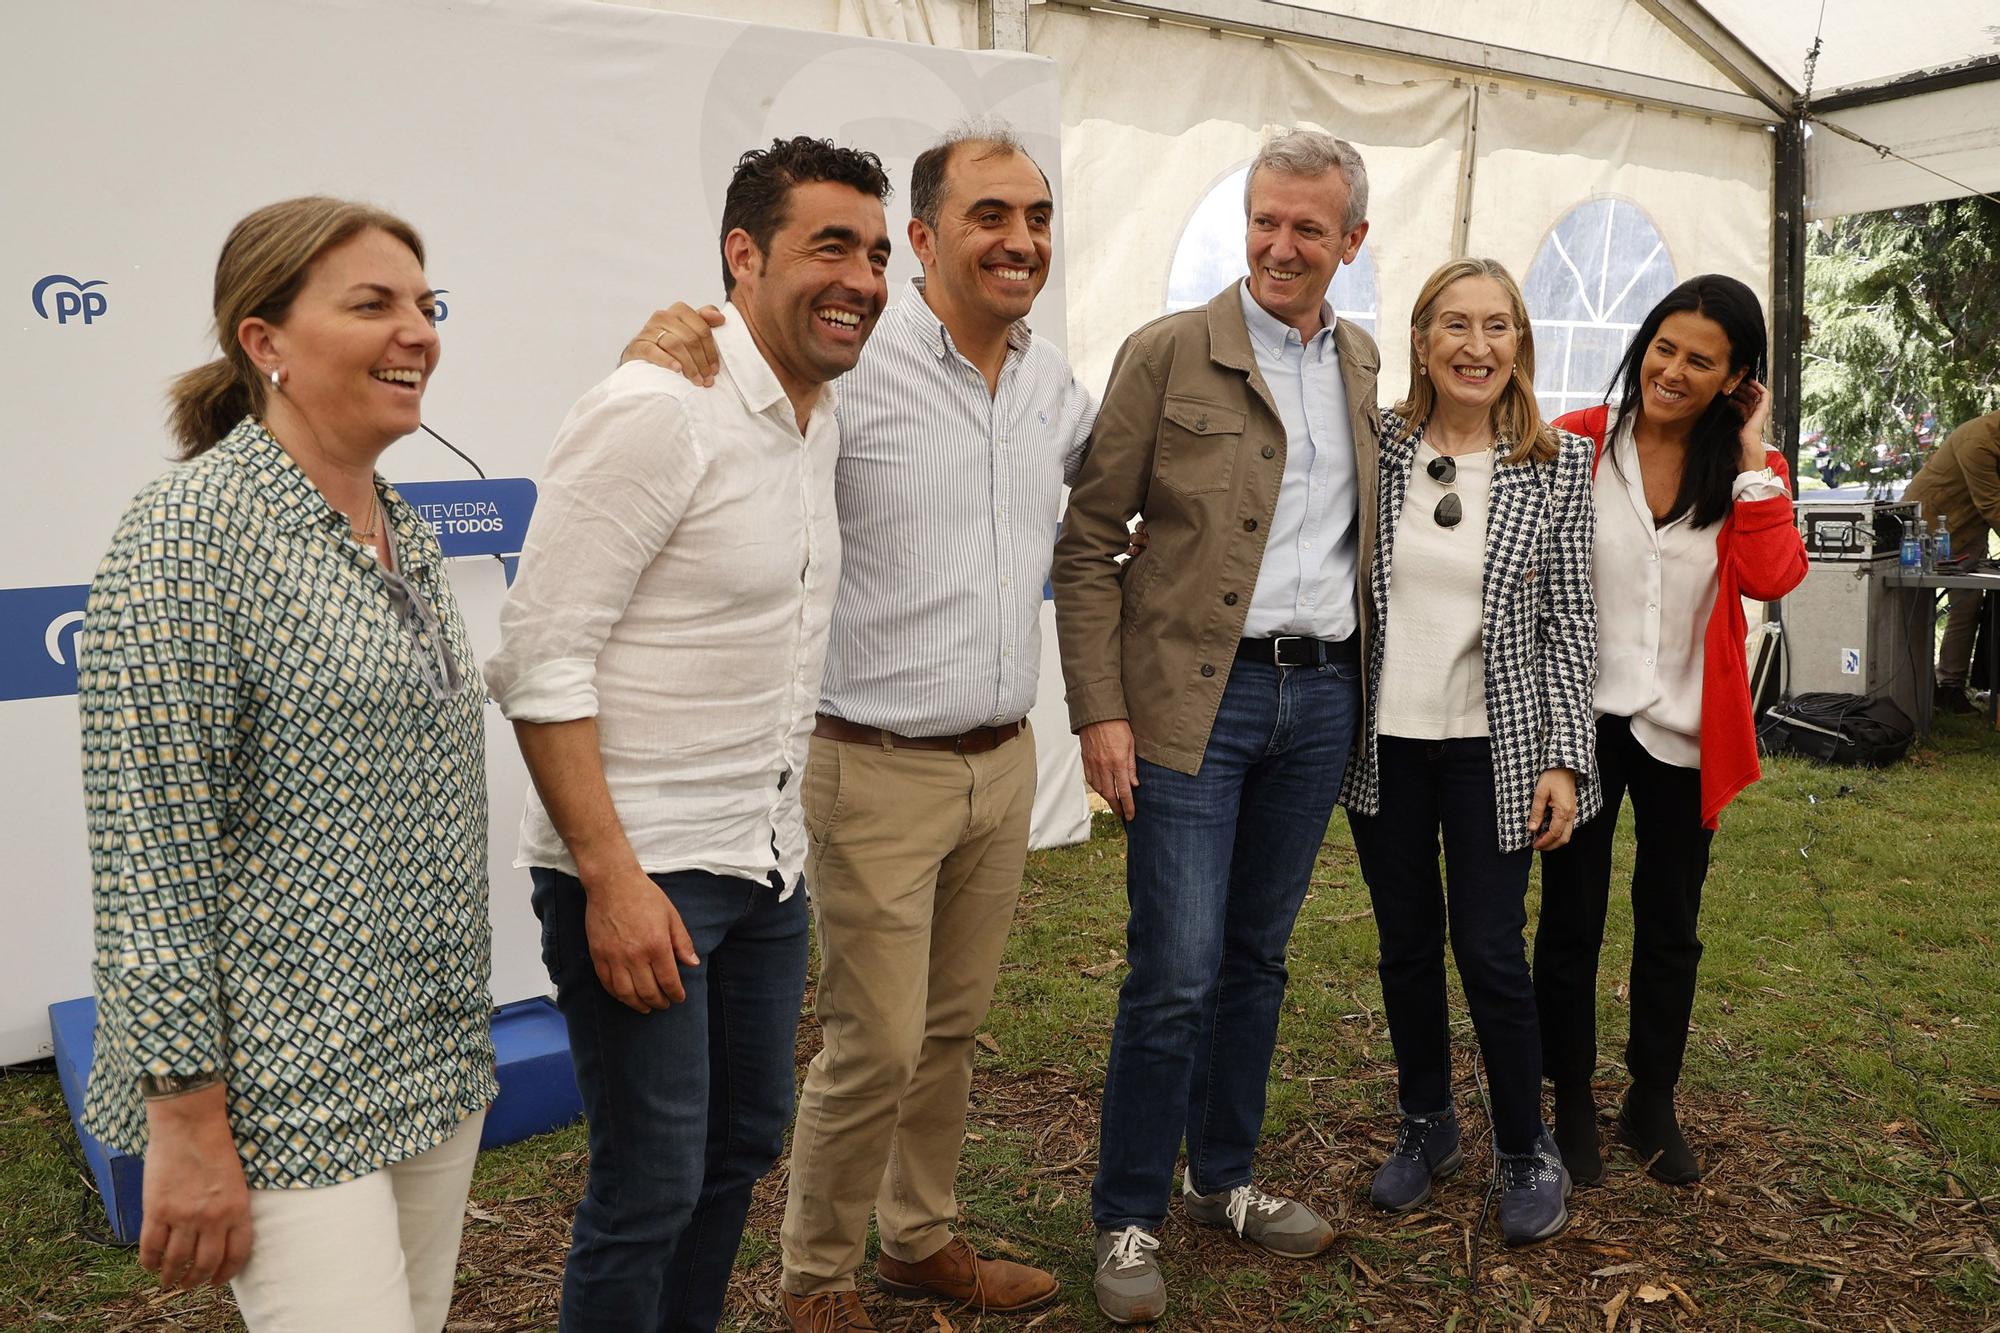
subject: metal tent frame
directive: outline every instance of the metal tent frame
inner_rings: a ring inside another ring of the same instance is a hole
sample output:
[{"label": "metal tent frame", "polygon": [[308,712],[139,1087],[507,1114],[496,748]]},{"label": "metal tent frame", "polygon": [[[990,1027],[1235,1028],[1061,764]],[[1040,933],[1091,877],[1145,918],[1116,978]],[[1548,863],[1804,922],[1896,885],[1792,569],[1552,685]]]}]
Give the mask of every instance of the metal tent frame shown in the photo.
[{"label": "metal tent frame", "polygon": [[[1886,156],[1891,151],[1822,118],[1828,114],[2000,81],[2000,55],[1974,57],[1885,79],[1819,91],[1810,87],[1812,57],[1804,84],[1794,84],[1759,57],[1734,31],[1695,0],[1631,0],[1734,84],[1738,92],[1272,0],[1194,0],[1190,3],[1155,3],[1139,0],[1046,0],[1056,7],[1101,11],[1255,36],[1384,54],[1478,75],[1494,75],[1671,110],[1764,125],[1774,136],[1772,247],[1772,415],[1781,448],[1796,474],[1799,448],[1807,199],[1807,144],[1814,122]],[[978,0],[977,31],[982,48],[1027,51],[1030,0]],[[1993,113],[2000,122],[2000,97]]]}]

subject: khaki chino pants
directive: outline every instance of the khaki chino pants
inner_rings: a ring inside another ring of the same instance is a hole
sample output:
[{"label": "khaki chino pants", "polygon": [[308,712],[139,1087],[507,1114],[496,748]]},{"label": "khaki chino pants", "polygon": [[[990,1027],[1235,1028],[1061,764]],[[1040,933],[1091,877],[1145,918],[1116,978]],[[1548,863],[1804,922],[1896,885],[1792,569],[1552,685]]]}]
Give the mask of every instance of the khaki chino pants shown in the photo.
[{"label": "khaki chino pants", "polygon": [[822,956],[815,1008],[825,1044],[808,1069],[799,1101],[782,1232],[783,1288],[795,1294],[852,1288],[864,1253],[870,1206],[875,1209],[883,1251],[909,1263],[925,1260],[949,1242],[956,1209],[954,1182],[964,1135],[976,1033],[988,1010],[1024,867],[1036,777],[1033,737],[1025,727],[1017,737],[988,752],[970,755],[814,738],[800,793],[811,841],[806,877]]},{"label": "khaki chino pants", "polygon": [[[1946,628],[1937,654],[1935,680],[1938,687],[1963,688],[1967,685],[1984,593],[1976,589],[1960,589],[1949,592]],[[1991,529],[1978,520],[1962,520],[1952,525],[1951,544],[1954,555],[1973,550],[1976,558],[1986,558]]]}]

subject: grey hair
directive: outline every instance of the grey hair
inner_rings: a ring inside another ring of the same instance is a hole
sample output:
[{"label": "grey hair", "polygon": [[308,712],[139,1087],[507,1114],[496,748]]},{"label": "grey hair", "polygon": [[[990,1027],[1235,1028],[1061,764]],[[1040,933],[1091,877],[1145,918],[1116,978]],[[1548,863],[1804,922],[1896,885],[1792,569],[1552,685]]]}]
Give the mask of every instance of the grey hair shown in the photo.
[{"label": "grey hair", "polygon": [[1034,164],[1047,184],[1047,174],[1033,158],[1010,123],[991,115],[965,120],[956,125],[919,155],[912,167],[910,194],[911,216],[933,231],[937,230],[950,160],[959,145],[974,145],[982,149],[975,156],[980,159],[1016,153]]},{"label": "grey hair", "polygon": [[1348,204],[1342,232],[1351,231],[1366,220],[1369,190],[1366,168],[1360,153],[1348,142],[1325,133],[1307,129],[1296,129],[1284,132],[1265,143],[1251,163],[1245,179],[1245,208],[1247,216],[1254,179],[1261,168],[1301,177],[1317,177],[1338,169],[1348,189]]}]

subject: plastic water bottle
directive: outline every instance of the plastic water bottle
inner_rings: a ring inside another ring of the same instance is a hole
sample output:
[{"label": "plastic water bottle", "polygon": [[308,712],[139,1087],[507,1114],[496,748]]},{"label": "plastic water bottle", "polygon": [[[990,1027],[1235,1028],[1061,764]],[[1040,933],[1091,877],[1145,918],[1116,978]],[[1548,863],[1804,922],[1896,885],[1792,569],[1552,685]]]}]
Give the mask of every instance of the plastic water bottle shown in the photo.
[{"label": "plastic water bottle", "polygon": [[1940,514],[1934,539],[1934,566],[1944,566],[1952,560],[1951,540],[1948,525],[1948,517]]},{"label": "plastic water bottle", "polygon": [[1905,522],[1899,553],[1899,566],[1904,573],[1915,573],[1920,570],[1922,561],[1922,545],[1918,529],[1915,525]]},{"label": "plastic water bottle", "polygon": [[1935,549],[1933,535],[1927,520],[1919,519],[1919,537],[1921,568],[1926,575],[1935,571]]}]

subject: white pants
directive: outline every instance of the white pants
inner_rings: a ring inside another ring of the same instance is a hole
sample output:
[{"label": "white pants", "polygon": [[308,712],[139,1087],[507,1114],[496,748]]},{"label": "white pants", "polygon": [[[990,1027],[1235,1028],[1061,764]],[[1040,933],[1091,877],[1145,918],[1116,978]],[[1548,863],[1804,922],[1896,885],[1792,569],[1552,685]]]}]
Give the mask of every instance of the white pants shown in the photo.
[{"label": "white pants", "polygon": [[467,1197],[485,1113],[482,1108],[437,1148],[348,1182],[316,1189],[259,1189],[251,1191],[252,1258],[231,1285],[242,1316],[251,1333],[439,1333],[445,1323],[452,1292]]}]

